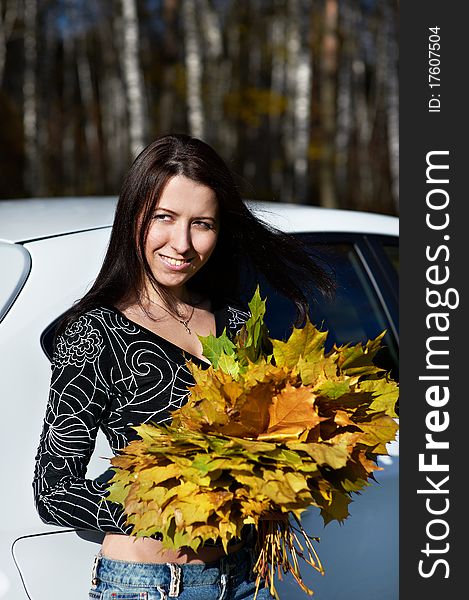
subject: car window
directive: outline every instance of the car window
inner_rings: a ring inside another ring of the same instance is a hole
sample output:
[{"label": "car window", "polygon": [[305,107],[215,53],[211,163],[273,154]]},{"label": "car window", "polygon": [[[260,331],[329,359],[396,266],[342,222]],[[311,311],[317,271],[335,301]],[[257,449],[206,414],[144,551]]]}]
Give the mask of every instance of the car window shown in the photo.
[{"label": "car window", "polygon": [[386,244],[383,244],[383,248],[390,261],[391,264],[397,273],[399,273],[399,251],[398,246]]},{"label": "car window", "polygon": [[[387,332],[383,340],[383,348],[378,354],[375,361],[377,365],[390,371],[393,377],[398,378],[398,346],[387,312],[382,300],[383,290],[378,293],[370,271],[370,265],[365,262],[363,256],[354,243],[331,243],[325,244],[311,243],[309,247],[311,251],[333,277],[337,285],[334,299],[326,300],[314,293],[310,298],[310,319],[319,329],[328,331],[326,346],[327,351],[335,344],[339,345],[350,343],[365,342],[376,337],[383,331]],[[272,290],[265,281],[261,279],[261,291],[263,296],[267,296],[267,308],[266,321],[271,337],[284,340],[289,336],[296,312],[292,303]]]}]

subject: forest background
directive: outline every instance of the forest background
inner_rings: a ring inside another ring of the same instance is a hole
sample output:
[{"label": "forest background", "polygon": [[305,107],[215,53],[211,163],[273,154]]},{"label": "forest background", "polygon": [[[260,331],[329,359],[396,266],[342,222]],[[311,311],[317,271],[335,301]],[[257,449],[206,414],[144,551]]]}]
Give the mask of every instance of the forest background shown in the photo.
[{"label": "forest background", "polygon": [[122,178],[135,154],[158,135],[173,132],[186,132],[205,140],[217,150],[238,176],[246,198],[365,210],[398,216],[398,0],[0,0],[0,198],[118,194]]}]

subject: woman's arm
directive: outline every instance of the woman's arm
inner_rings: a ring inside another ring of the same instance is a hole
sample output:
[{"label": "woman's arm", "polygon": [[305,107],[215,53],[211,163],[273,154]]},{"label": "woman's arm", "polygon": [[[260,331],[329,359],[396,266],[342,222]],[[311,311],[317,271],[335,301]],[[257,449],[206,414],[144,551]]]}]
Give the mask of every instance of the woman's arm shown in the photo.
[{"label": "woman's arm", "polygon": [[49,399],[37,454],[33,484],[34,496],[39,515],[45,523],[108,532],[129,533],[131,528],[125,525],[125,516],[120,506],[104,500],[107,495],[107,485],[105,481],[86,479],[86,470],[93,451],[99,426],[108,409],[112,390],[110,379],[111,366],[100,324],[89,315],[84,315],[68,326],[64,333],[58,337],[54,354]]}]

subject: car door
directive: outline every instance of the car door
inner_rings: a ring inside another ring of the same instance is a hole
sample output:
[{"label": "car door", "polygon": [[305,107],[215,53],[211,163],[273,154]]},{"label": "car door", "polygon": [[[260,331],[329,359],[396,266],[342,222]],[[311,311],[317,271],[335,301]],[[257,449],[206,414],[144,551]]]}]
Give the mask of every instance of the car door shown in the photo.
[{"label": "car door", "polygon": [[[316,600],[395,600],[398,596],[398,476],[399,470],[398,443],[392,443],[388,448],[392,456],[384,457],[380,464],[383,470],[376,473],[376,480],[360,495],[354,495],[350,508],[350,516],[341,524],[332,521],[325,528],[318,510],[313,507],[303,515],[302,524],[310,536],[319,536],[321,541],[316,548],[325,569],[324,578],[305,563],[300,567],[305,583],[314,591]],[[374,361],[398,380],[398,238],[394,236],[337,233],[307,234],[298,234],[316,258],[335,280],[337,286],[335,298],[328,301],[315,292],[310,297],[310,319],[318,328],[329,331],[326,347],[331,348],[333,344],[364,343],[386,330],[382,349]],[[263,280],[261,296],[267,296],[266,322],[272,337],[284,339],[288,336],[295,313],[292,303],[281,297]],[[287,577],[277,586],[280,597],[290,600],[301,600],[306,596],[291,577]]]}]

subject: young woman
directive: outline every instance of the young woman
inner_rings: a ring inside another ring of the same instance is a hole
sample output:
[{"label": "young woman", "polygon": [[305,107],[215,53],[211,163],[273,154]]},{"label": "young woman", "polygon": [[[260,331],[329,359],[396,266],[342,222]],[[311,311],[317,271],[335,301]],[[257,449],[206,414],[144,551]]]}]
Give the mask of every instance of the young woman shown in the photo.
[{"label": "young woman", "polygon": [[[249,316],[237,299],[240,273],[248,264],[297,305],[299,321],[303,319],[307,310],[306,291],[311,284],[326,292],[331,288],[329,278],[291,237],[271,229],[254,217],[243,203],[230,171],[216,152],[205,143],[185,135],[167,135],[156,140],[135,159],[124,182],[117,208],[108,250],[101,271],[89,292],[67,312],[57,330],[49,401],[36,460],[34,491],[38,513],[46,523],[99,531],[105,534],[93,571],[90,598],[160,599],[177,597],[183,600],[248,599],[254,597],[251,542],[242,538],[225,553],[219,544],[206,545],[196,553],[185,547],[176,552],[163,549],[160,538],[133,538],[121,507],[106,500],[107,476],[92,481],[84,477],[99,427],[103,431],[115,453],[136,436],[133,426],[146,422],[163,422],[185,401],[192,378],[185,365],[186,357],[206,365],[198,335],[221,334],[224,328],[233,336]],[[270,596],[266,588],[258,593],[259,600]]]}]

